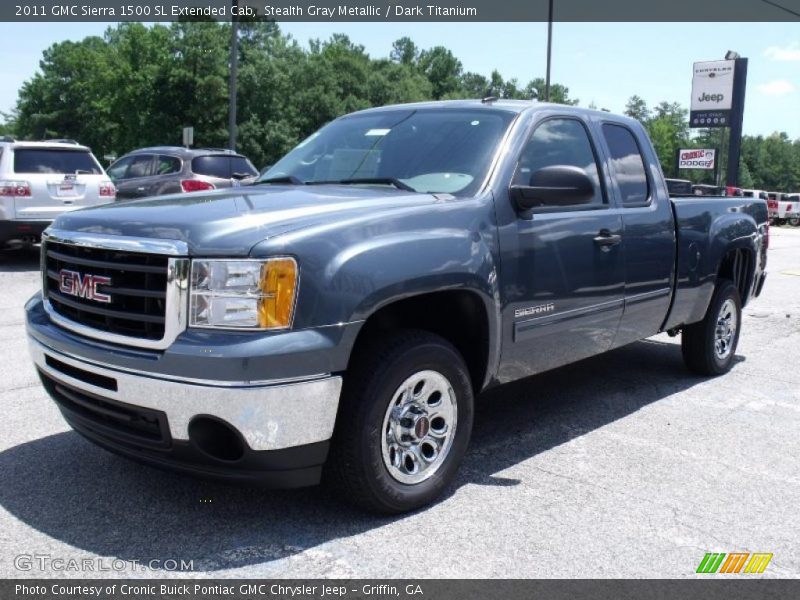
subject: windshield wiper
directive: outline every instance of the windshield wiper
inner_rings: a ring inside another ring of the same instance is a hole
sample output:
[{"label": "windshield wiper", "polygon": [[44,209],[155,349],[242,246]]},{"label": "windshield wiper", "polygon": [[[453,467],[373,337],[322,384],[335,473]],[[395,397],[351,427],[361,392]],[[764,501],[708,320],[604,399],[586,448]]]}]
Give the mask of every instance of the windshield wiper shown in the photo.
[{"label": "windshield wiper", "polygon": [[284,176],[276,177],[266,179],[258,180],[253,183],[253,185],[268,184],[281,184],[304,185],[306,184],[306,182],[293,175],[288,175]]},{"label": "windshield wiper", "polygon": [[355,185],[362,184],[378,184],[391,185],[401,190],[411,192],[417,192],[417,190],[398,179],[393,177],[376,177],[372,178],[354,178],[337,180],[321,181],[317,181],[309,182],[309,184],[317,185],[326,184],[338,184],[347,185],[351,184]]}]

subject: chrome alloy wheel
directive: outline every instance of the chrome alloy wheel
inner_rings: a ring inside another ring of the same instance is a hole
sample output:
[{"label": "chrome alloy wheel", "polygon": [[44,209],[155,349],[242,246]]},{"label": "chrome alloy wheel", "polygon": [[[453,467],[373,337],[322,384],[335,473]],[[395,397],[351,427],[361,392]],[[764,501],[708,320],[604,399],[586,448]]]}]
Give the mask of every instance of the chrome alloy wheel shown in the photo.
[{"label": "chrome alloy wheel", "polygon": [[396,480],[405,484],[418,484],[430,478],[443,464],[452,445],[455,436],[458,416],[455,392],[447,378],[437,371],[425,370],[414,374],[405,380],[394,393],[386,412],[383,423],[381,447],[384,464],[390,475]]},{"label": "chrome alloy wheel", "polygon": [[714,347],[717,358],[721,360],[726,360],[732,351],[736,333],[737,325],[737,320],[736,305],[732,299],[728,299],[722,304],[717,318]]}]

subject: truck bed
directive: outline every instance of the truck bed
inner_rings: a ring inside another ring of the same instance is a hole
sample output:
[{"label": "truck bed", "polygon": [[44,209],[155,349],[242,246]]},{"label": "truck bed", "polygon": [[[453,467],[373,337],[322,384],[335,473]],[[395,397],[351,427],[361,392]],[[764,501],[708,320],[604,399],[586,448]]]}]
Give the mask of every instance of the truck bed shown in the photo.
[{"label": "truck bed", "polygon": [[[765,244],[761,242],[768,234],[768,210],[765,200],[740,197],[704,196],[671,197],[677,237],[675,289],[672,305],[663,329],[667,330],[702,320],[714,289],[718,274],[725,260],[732,261],[729,274],[739,286],[743,306],[760,291],[766,260]],[[755,270],[752,278],[742,276],[747,270],[749,260],[755,261]],[[731,256],[731,247],[735,250]],[[743,214],[749,217],[742,219]]]}]

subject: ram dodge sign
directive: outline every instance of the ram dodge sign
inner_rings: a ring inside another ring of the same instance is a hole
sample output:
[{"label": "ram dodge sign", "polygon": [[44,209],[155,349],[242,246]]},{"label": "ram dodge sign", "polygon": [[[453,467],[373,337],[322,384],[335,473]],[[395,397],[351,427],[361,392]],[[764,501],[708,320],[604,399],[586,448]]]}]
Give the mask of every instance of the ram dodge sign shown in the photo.
[{"label": "ram dodge sign", "polygon": [[704,169],[713,170],[715,166],[715,149],[681,149],[679,152],[679,169]]},{"label": "ram dodge sign", "polygon": [[730,117],[732,105],[734,77],[734,60],[715,61],[694,63],[690,115],[690,126],[695,128],[726,127],[730,125]]}]

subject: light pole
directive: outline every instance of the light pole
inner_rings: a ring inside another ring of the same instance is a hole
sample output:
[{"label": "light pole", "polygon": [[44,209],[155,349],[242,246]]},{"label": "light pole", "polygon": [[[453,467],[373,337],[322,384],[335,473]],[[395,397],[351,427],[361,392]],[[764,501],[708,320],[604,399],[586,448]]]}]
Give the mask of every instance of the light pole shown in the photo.
[{"label": "light pole", "polygon": [[238,20],[236,15],[238,12],[238,0],[232,0],[231,31],[230,54],[229,102],[229,118],[228,122],[229,136],[229,140],[228,145],[231,150],[236,150],[237,131],[237,81],[238,59]]},{"label": "light pole", "polygon": [[550,102],[551,74],[552,37],[553,17],[553,8],[554,0],[549,0],[548,22],[547,45],[546,74],[545,91],[545,101]]}]

